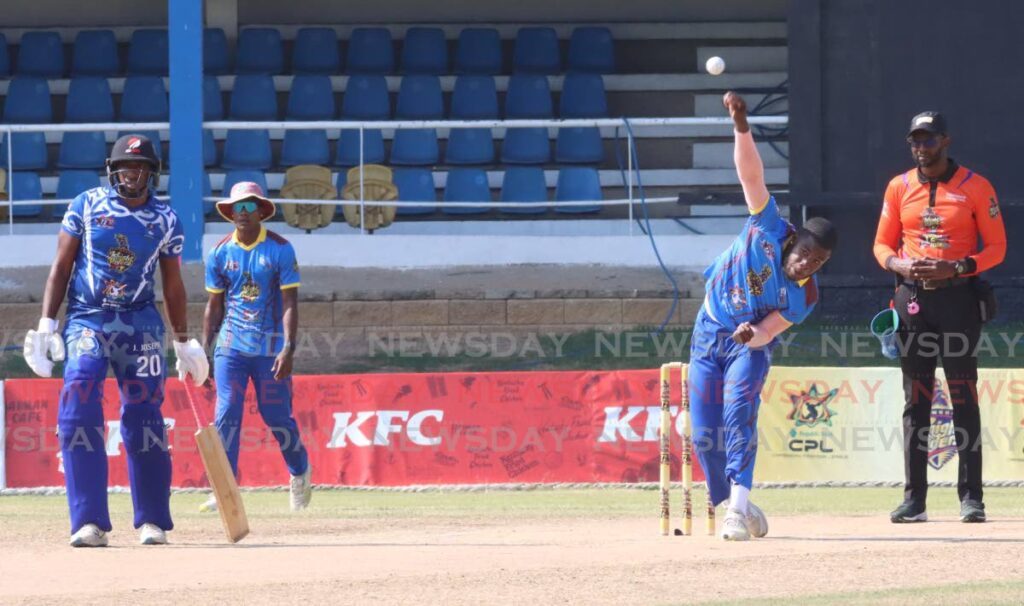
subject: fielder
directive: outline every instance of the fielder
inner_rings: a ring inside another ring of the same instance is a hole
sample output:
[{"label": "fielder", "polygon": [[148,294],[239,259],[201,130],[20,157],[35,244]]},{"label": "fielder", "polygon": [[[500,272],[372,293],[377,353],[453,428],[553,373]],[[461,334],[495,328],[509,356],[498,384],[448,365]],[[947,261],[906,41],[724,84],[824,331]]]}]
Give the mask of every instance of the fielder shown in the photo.
[{"label": "fielder", "polygon": [[798,230],[781,218],[776,202],[765,187],[764,170],[747,121],[746,104],[738,94],[729,91],[722,100],[734,123],[734,160],[751,217],[734,243],[705,271],[706,297],[695,321],[688,378],[694,433],[694,447],[705,473],[713,504],[729,501],[721,535],[724,540],[745,540],[766,535],[768,528],[764,513],[749,501],[756,450],[756,423],[762,385],[770,367],[772,345],[776,336],[806,318],[819,299],[815,273],[826,263],[836,243],[837,234],[830,222],[821,218],[810,219]]},{"label": "fielder", "polygon": [[[72,547],[106,547],[111,526],[107,498],[107,465],[102,398],[108,364],[112,366],[121,393],[121,434],[126,452],[136,528],[141,528],[140,540],[143,545],[165,544],[173,524],[169,509],[171,465],[161,407],[164,395],[164,323],[154,304],[154,271],[159,264],[167,314],[174,331],[179,378],[189,374],[196,383],[206,382],[209,371],[207,359],[197,340],[187,341],[186,296],[180,270],[180,257],[184,240],[182,228],[173,209],[155,196],[161,166],[150,139],[140,135],[126,135],[116,141],[107,164],[108,186],[93,188],[76,197],[66,211],[58,238],[58,249],[47,281],[38,329],[27,332],[24,350],[26,362],[38,376],[50,377],[54,363],[67,355],[58,416],[58,428],[71,521]],[[66,291],[68,302],[64,332],[60,335],[56,318]]]},{"label": "fielder", "polygon": [[[275,206],[256,183],[242,182],[232,187],[230,199],[217,202],[217,211],[236,226],[234,232],[219,242],[209,253],[206,264],[205,286],[209,294],[204,323],[204,343],[210,348],[216,335],[214,373],[217,390],[216,425],[233,470],[237,477],[240,436],[244,398],[250,379],[254,385],[259,412],[276,439],[290,475],[290,505],[293,512],[307,507],[311,497],[311,473],[307,452],[302,443],[297,424],[292,414],[292,366],[298,320],[297,298],[300,276],[293,246],[284,239],[261,224],[275,214]],[[216,500],[212,497],[199,508],[203,511],[216,511]]]}]

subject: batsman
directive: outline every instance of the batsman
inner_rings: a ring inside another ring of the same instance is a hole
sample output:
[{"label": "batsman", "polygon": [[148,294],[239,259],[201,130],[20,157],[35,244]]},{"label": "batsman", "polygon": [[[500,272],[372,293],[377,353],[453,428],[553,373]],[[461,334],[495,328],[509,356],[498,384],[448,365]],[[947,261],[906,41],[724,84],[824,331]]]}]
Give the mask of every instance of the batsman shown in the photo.
[{"label": "batsman", "polygon": [[721,535],[724,540],[742,541],[766,535],[768,528],[764,513],[749,501],[756,450],[756,426],[761,390],[770,366],[772,347],[778,334],[807,318],[819,298],[815,273],[828,261],[837,241],[836,229],[824,218],[811,218],[797,230],[781,217],[776,201],[766,188],[763,165],[748,124],[746,103],[737,93],[728,91],[722,100],[734,124],[734,160],[750,216],[736,241],[704,271],[706,297],[696,319],[692,339],[688,381],[693,423],[694,449],[705,472],[710,498],[715,505],[729,501]]},{"label": "batsman", "polygon": [[[135,526],[139,529],[142,545],[166,544],[166,532],[174,528],[169,510],[171,463],[161,406],[164,396],[164,321],[155,306],[154,273],[159,265],[167,314],[173,329],[179,376],[189,375],[197,384],[207,381],[209,366],[204,352],[196,339],[186,340],[186,295],[179,264],[184,240],[182,227],[174,210],[155,196],[161,165],[152,142],[142,135],[125,135],[115,142],[107,165],[108,185],[88,190],[75,198],[66,211],[58,237],[58,247],[45,288],[39,328],[27,332],[24,350],[25,360],[36,375],[50,377],[54,363],[67,356],[58,412],[58,430],[71,521],[72,547],[106,547],[111,526],[107,497],[108,468],[102,398],[108,366],[112,367],[120,390],[120,430],[126,452]],[[59,334],[57,315],[66,292],[68,303],[64,331]]]}]

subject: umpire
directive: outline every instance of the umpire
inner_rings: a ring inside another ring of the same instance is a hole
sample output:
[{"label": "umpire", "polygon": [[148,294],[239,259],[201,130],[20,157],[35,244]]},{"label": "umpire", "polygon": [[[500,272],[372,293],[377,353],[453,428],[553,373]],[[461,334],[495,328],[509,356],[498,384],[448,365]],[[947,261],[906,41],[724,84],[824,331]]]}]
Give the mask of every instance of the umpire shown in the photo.
[{"label": "umpire", "polygon": [[989,287],[978,275],[1002,262],[1006,251],[1005,229],[994,189],[985,178],[948,157],[950,141],[945,118],[937,112],[925,112],[913,117],[907,139],[916,167],[892,179],[888,185],[874,243],[874,255],[881,266],[896,275],[897,286],[893,303],[900,319],[900,359],[905,397],[903,416],[905,476],[904,502],[891,513],[892,523],[927,521],[926,507],[929,429],[937,358],[941,358],[952,404],[958,454],[958,492],[961,522],[984,522],[980,410],[977,399],[977,347],[983,323],[994,315],[995,302]]}]

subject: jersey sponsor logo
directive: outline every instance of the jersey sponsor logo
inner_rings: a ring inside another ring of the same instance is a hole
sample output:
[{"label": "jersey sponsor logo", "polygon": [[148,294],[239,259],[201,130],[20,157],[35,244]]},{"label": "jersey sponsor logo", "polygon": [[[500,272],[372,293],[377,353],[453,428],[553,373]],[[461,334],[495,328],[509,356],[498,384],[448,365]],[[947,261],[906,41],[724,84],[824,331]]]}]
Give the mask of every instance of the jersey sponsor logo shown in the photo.
[{"label": "jersey sponsor logo", "polygon": [[113,279],[109,279],[105,281],[102,292],[105,298],[109,300],[116,301],[123,299],[126,295],[127,285]]},{"label": "jersey sponsor logo", "polygon": [[770,265],[765,265],[759,273],[755,273],[753,269],[749,269],[747,275],[747,282],[749,290],[753,296],[759,296],[763,294],[765,285],[767,281],[772,275],[772,269]]},{"label": "jersey sponsor logo", "polygon": [[241,309],[240,312],[241,319],[246,322],[255,323],[259,318],[260,314],[260,310],[255,310]]},{"label": "jersey sponsor logo", "polygon": [[953,193],[954,192],[947,192],[946,195],[947,200],[951,201],[960,202],[964,202],[968,199],[966,195]]},{"label": "jersey sponsor logo", "polygon": [[106,229],[113,229],[115,224],[114,217],[107,215],[101,215],[93,218],[93,226],[97,228]]},{"label": "jersey sponsor logo", "polygon": [[130,250],[127,237],[122,234],[116,234],[115,237],[119,245],[108,249],[107,257],[108,265],[115,271],[119,273],[123,273],[134,264],[136,256],[134,252]]},{"label": "jersey sponsor logo", "polygon": [[234,272],[239,270],[240,268],[239,262],[236,260],[228,260],[225,262],[224,269],[225,272]]},{"label": "jersey sponsor logo", "polygon": [[780,308],[784,309],[788,307],[788,292],[787,288],[783,287],[784,288],[780,288],[779,293],[778,299]]},{"label": "jersey sponsor logo", "polygon": [[940,380],[936,380],[932,400],[932,404],[930,416],[930,428],[928,442],[928,464],[935,469],[940,469],[953,458],[957,452],[956,437],[953,421],[953,409]]},{"label": "jersey sponsor logo", "polygon": [[729,300],[736,311],[741,311],[747,307],[747,300],[743,289],[739,286],[734,286],[729,289]]},{"label": "jersey sponsor logo", "polygon": [[79,355],[88,354],[95,354],[98,350],[98,342],[92,329],[84,328],[80,334],[77,344],[77,351]]},{"label": "jersey sponsor logo", "polygon": [[988,211],[990,217],[994,218],[999,215],[999,208],[998,203],[995,197],[990,197]]},{"label": "jersey sponsor logo", "polygon": [[259,285],[254,281],[249,273],[244,273],[244,280],[240,290],[240,296],[243,301],[249,302],[253,302],[259,299],[261,292]]},{"label": "jersey sponsor logo", "polygon": [[266,256],[260,255],[257,262],[261,267],[266,268],[272,267],[270,261]]},{"label": "jersey sponsor logo", "polygon": [[159,236],[157,229],[157,224],[150,222],[145,224],[145,236],[149,238],[155,238]]},{"label": "jersey sponsor logo", "polygon": [[923,248],[933,248],[944,249],[949,248],[950,244],[947,235],[940,233],[944,222],[942,216],[935,212],[933,208],[929,207],[925,207],[920,214],[921,224],[925,231],[919,236],[920,246]]},{"label": "jersey sponsor logo", "polygon": [[776,253],[775,248],[773,244],[766,240],[762,240],[761,243],[762,248],[765,254],[770,260],[774,261],[776,257]]}]

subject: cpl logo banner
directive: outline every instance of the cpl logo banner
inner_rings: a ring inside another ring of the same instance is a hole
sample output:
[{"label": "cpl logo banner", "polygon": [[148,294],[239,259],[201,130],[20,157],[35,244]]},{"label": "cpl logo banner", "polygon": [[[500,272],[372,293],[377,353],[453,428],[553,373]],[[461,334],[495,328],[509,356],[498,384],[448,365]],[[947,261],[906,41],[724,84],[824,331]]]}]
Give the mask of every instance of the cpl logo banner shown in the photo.
[{"label": "cpl logo banner", "polygon": [[791,395],[792,409],[786,418],[794,422],[794,426],[790,433],[791,439],[788,443],[788,449],[793,452],[818,452],[827,454],[835,450],[826,444],[826,433],[811,432],[807,435],[801,435],[798,429],[802,427],[810,429],[820,426],[832,426],[832,418],[837,414],[828,406],[838,393],[838,388],[822,393],[814,383],[807,392]]}]

